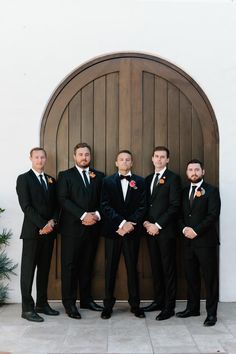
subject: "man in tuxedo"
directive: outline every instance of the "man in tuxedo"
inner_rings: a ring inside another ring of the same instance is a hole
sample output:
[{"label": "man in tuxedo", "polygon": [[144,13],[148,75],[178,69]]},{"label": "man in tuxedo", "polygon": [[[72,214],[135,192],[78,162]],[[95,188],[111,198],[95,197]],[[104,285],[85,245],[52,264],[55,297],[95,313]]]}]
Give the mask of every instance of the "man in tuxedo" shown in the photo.
[{"label": "man in tuxedo", "polygon": [[204,326],[214,326],[217,320],[218,288],[218,266],[217,257],[219,241],[216,224],[219,218],[221,203],[218,188],[206,183],[203,179],[205,173],[203,165],[201,161],[194,159],[187,164],[187,176],[191,185],[186,187],[183,192],[182,203],[182,213],[180,221],[184,244],[184,253],[185,271],[188,289],[187,304],[187,308],[183,311],[177,313],[176,316],[182,318],[200,315],[200,294],[201,286],[200,267],[205,282],[206,294],[206,306],[207,316],[204,322]]},{"label": "man in tuxedo", "polygon": [[169,150],[163,146],[158,146],[153,149],[152,161],[155,168],[155,172],[146,177],[146,184],[148,199],[148,210],[144,224],[147,234],[147,239],[152,269],[154,290],[154,301],[149,305],[143,308],[146,311],[161,311],[156,318],[156,320],[165,320],[174,315],[176,296],[176,247],[177,225],[177,218],[180,205],[181,193],[180,177],[166,167],[169,161]]},{"label": "man in tuxedo", "polygon": [[104,309],[101,315],[102,319],[107,319],[111,317],[115,300],[114,294],[116,275],[119,263],[121,252],[123,252],[127,271],[128,281],[129,303],[131,307],[131,311],[137,318],[144,318],[145,314],[139,307],[140,302],[139,291],[137,267],[138,255],[140,239],[140,234],[146,205],[145,186],[143,178],[131,173],[131,169],[133,162],[132,153],[127,150],[122,150],[117,154],[116,161],[116,165],[118,172],[108,177],[104,178],[102,189],[101,202],[101,208],[104,219],[105,253],[106,260],[105,279],[105,290]]},{"label": "man in tuxedo", "polygon": [[61,274],[62,288],[62,300],[65,310],[69,317],[80,320],[81,316],[76,306],[78,284],[79,282],[80,300],[80,308],[90,309],[96,311],[102,311],[103,308],[94,302],[91,293],[91,283],[94,261],[99,239],[99,223],[101,218],[99,210],[101,186],[104,174],[89,167],[91,159],[91,147],[85,143],[78,143],[74,149],[74,156],[75,166],[65,171],[59,173],[58,180],[58,196],[61,207],[60,225],[61,237],[61,258],[62,270]]},{"label": "man in tuxedo", "polygon": [[[35,322],[41,322],[45,320],[37,313],[55,316],[60,314],[49,306],[47,299],[47,295],[48,279],[55,235],[54,229],[57,217],[56,192],[56,184],[55,179],[44,172],[47,157],[46,152],[43,148],[33,148],[30,152],[30,159],[33,167],[27,172],[18,176],[16,188],[20,205],[24,215],[24,219],[21,234],[23,241],[23,245],[21,267],[21,283],[22,305],[22,318]],[[37,296],[36,303],[36,307],[31,294],[34,275],[37,266],[36,285]]]}]

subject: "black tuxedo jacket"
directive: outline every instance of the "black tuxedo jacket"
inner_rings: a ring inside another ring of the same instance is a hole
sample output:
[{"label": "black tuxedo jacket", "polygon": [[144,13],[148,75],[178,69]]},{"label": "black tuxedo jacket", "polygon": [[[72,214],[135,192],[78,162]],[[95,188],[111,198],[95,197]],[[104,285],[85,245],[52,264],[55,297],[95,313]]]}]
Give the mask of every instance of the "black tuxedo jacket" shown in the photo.
[{"label": "black tuxedo jacket", "polygon": [[159,183],[151,195],[150,187],[154,174],[147,176],[145,180],[146,184],[148,204],[148,211],[146,217],[148,222],[154,223],[158,223],[162,228],[158,237],[172,238],[177,236],[176,225],[178,218],[179,211],[181,202],[181,186],[180,177],[171,171],[166,169],[161,179],[164,183]]},{"label": "black tuxedo jacket", "polygon": [[116,232],[118,229],[121,222],[125,220],[133,222],[138,224],[134,227],[134,231],[124,237],[132,237],[136,234],[138,234],[141,229],[144,215],[146,210],[146,204],[145,183],[143,178],[134,174],[131,175],[131,180],[135,182],[135,186],[136,188],[128,186],[127,194],[125,201],[123,196],[121,183],[120,181],[119,174],[115,173],[114,175],[104,178],[102,189],[101,200],[101,206],[102,214],[104,218],[104,228],[103,232],[105,237],[109,237],[112,238],[116,237],[120,237]]},{"label": "black tuxedo jacket", "polygon": [[190,209],[189,196],[189,192],[190,186],[186,187],[183,191],[182,204],[182,213],[180,221],[181,231],[182,233],[183,228],[187,226],[192,227],[197,234],[197,237],[192,240],[190,240],[184,237],[184,240],[187,246],[191,245],[195,247],[212,247],[216,246],[219,242],[218,234],[216,224],[219,218],[220,210],[221,203],[218,188],[203,182],[201,186],[198,190],[200,191],[202,190],[201,196],[195,196],[192,206]]},{"label": "black tuxedo jacket", "polygon": [[[62,234],[68,236],[75,236],[80,235],[89,227],[82,225],[81,216],[86,212],[100,211],[100,197],[102,182],[104,175],[103,173],[93,169],[89,170],[94,173],[95,177],[90,177],[90,184],[88,188],[85,187],[84,182],[79,172],[76,167],[74,167],[59,173],[58,178],[58,197],[61,208],[60,222],[59,226]],[[97,227],[97,223],[93,226],[90,226],[91,230]]]},{"label": "black tuxedo jacket", "polygon": [[[20,238],[29,239],[37,237],[42,237],[39,234],[39,230],[45,226],[50,219],[57,219],[58,214],[57,211],[56,186],[56,182],[54,178],[46,174],[45,175],[47,182],[48,191],[49,192],[45,193],[41,184],[34,172],[31,170],[25,173],[18,176],[17,181],[16,189],[18,196],[19,202],[22,210],[24,214],[24,219]],[[55,236],[54,232],[48,235],[43,237],[48,237]]]}]

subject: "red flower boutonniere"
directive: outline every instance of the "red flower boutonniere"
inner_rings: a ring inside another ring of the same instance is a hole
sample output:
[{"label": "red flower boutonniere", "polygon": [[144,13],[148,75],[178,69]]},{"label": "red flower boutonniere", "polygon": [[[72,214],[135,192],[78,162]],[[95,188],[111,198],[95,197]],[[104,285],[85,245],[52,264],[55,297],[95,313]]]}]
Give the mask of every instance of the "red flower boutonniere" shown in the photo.
[{"label": "red flower boutonniere", "polygon": [[136,182],[133,180],[132,179],[129,183],[129,186],[134,189],[137,189]]},{"label": "red flower boutonniere", "polygon": [[165,182],[165,178],[167,177],[163,176],[159,181],[159,184],[164,184]]},{"label": "red flower boutonniere", "polygon": [[195,196],[199,198],[200,197],[204,195],[205,193],[205,189],[203,188],[201,188],[197,190]]},{"label": "red flower boutonniere", "polygon": [[89,171],[89,174],[90,178],[95,178],[96,176],[96,175],[93,171]]},{"label": "red flower boutonniere", "polygon": [[53,184],[53,179],[51,177],[47,177],[47,180],[48,184]]}]

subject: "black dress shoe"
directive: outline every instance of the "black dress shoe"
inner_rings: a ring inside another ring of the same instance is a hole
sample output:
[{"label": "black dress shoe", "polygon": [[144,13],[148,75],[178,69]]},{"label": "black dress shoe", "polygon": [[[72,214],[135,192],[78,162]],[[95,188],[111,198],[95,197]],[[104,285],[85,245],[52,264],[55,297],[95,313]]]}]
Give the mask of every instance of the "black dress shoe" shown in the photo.
[{"label": "black dress shoe", "polygon": [[80,308],[83,309],[89,309],[95,311],[103,311],[103,307],[99,305],[93,301],[90,302],[86,304],[80,304]]},{"label": "black dress shoe", "polygon": [[36,322],[42,322],[45,320],[40,316],[33,310],[34,311],[22,312],[22,313],[21,317],[29,321]]},{"label": "black dress shoe", "polygon": [[78,310],[75,305],[71,305],[71,306],[66,308],[66,312],[68,316],[69,317],[75,319],[81,319],[81,316],[79,312],[78,311]]},{"label": "black dress shoe", "polygon": [[104,319],[108,319],[110,318],[113,311],[112,309],[108,308],[104,308],[101,314],[101,318]]},{"label": "black dress shoe", "polygon": [[217,317],[212,315],[209,316],[208,315],[204,322],[204,326],[213,326],[215,325],[217,321]]},{"label": "black dress shoe", "polygon": [[132,314],[133,312],[135,316],[139,318],[144,318],[146,317],[143,309],[138,307],[139,308],[131,308],[130,312],[131,310]]},{"label": "black dress shoe", "polygon": [[200,316],[200,312],[198,311],[194,311],[187,309],[183,310],[185,311],[178,312],[176,313],[176,317],[181,318],[187,318],[193,316]]},{"label": "black dress shoe", "polygon": [[162,306],[155,302],[152,302],[152,303],[144,307],[142,307],[142,310],[146,312],[156,311],[160,311],[162,310],[164,306]]},{"label": "black dress shoe", "polygon": [[173,316],[175,315],[175,314],[174,310],[167,310],[165,309],[159,313],[156,318],[156,320],[160,320],[159,321],[168,319]]},{"label": "black dress shoe", "polygon": [[36,306],[35,311],[38,313],[42,313],[46,315],[52,316],[56,316],[59,315],[59,311],[57,311],[53,309],[48,305],[50,304],[46,304],[46,305],[42,307],[40,306]]}]

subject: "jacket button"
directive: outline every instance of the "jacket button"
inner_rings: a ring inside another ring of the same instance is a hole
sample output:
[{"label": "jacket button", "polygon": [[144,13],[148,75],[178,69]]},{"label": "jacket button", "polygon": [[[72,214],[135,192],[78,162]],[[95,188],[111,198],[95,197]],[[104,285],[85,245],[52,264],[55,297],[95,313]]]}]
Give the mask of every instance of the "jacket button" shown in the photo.
[{"label": "jacket button", "polygon": [[191,214],[189,214],[189,217],[191,217]]},{"label": "jacket button", "polygon": [[152,204],[150,204],[150,207],[152,207]]}]

